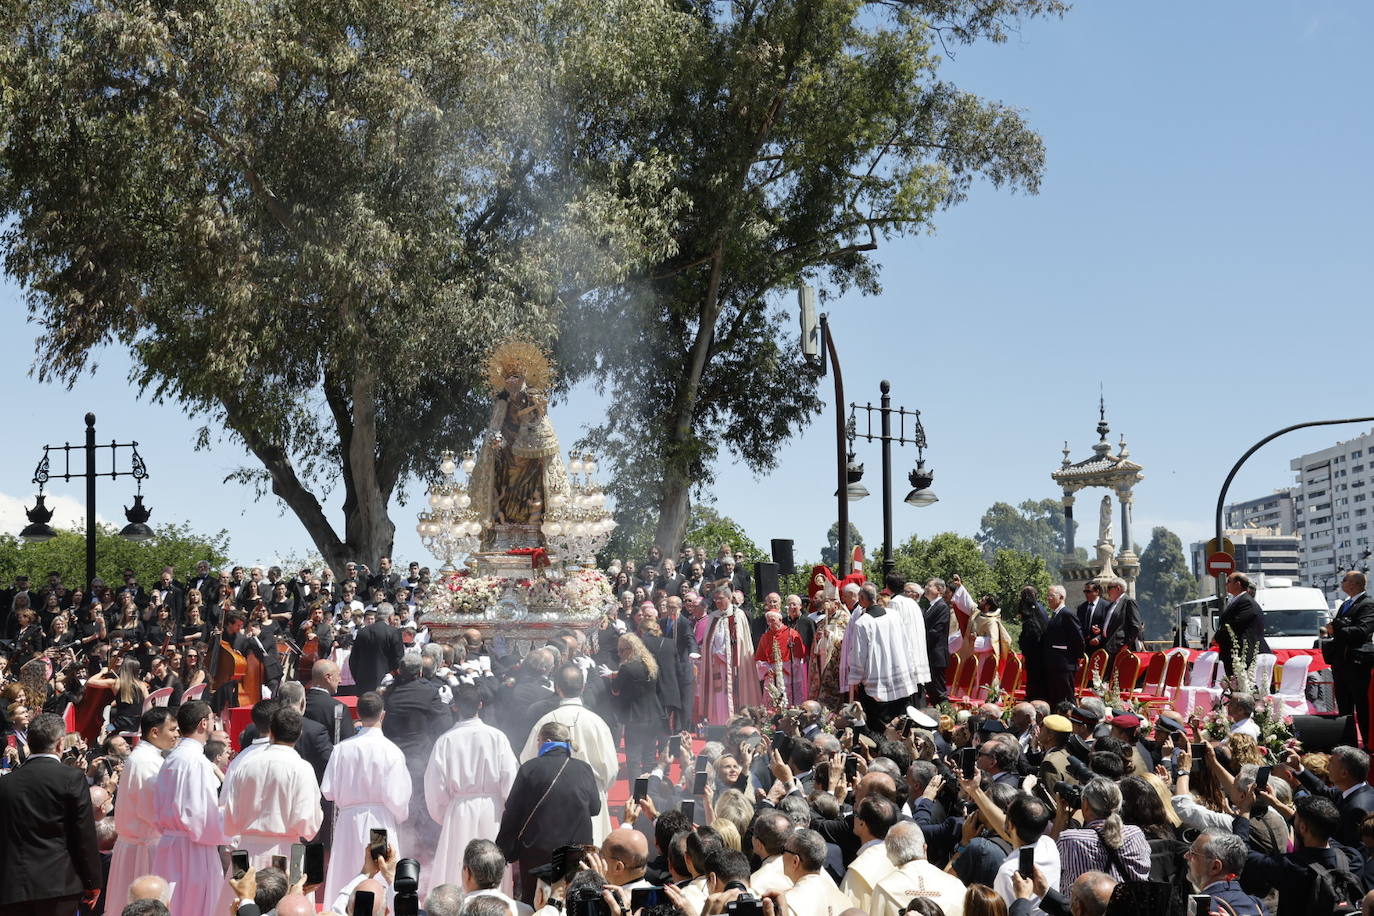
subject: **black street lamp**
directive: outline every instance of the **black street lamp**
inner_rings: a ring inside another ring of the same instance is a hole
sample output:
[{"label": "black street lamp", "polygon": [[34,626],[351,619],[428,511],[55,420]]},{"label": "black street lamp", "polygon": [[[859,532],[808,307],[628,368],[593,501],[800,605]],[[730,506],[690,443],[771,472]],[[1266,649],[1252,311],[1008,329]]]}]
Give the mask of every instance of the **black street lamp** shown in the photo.
[{"label": "black street lamp", "polygon": [[[882,442],[883,538],[883,555],[882,566],[884,579],[892,571],[894,564],[892,557],[892,497],[891,446],[894,442],[901,445],[914,444],[918,450],[918,463],[907,477],[913,488],[903,501],[914,507],[925,507],[937,502],[938,498],[932,489],[934,471],[925,467],[924,450],[928,446],[925,431],[920,419],[920,412],[891,407],[890,381],[884,380],[880,384],[880,406],[850,404],[851,415],[848,430],[850,442],[857,437]],[[857,408],[866,410],[867,424],[865,433],[858,433],[854,419]],[[880,419],[880,431],[875,434],[872,429],[873,414],[876,409]],[[893,413],[899,417],[899,432],[893,436],[891,420]],[[906,426],[909,417],[913,426],[909,436]]]},{"label": "black street lamp", "polygon": [[[39,488],[35,507],[25,510],[29,523],[19,534],[27,542],[38,543],[53,539],[57,535],[49,524],[54,512],[45,505],[44,487],[53,476],[68,482],[74,479],[85,479],[86,486],[86,594],[90,594],[95,575],[96,557],[96,482],[98,477],[134,477],[137,489],[133,507],[125,507],[126,526],[119,532],[121,537],[134,542],[147,541],[154,535],[147,523],[152,512],[142,504],[141,482],[149,476],[145,463],[137,448],[138,442],[95,444],[95,414],[86,413],[85,445],[64,444],[60,446],[44,445],[42,458],[37,466],[33,480]],[[97,472],[96,458],[98,449],[110,449],[110,470]],[[85,451],[84,472],[73,472],[71,463],[72,451]],[[65,466],[61,473],[53,473],[50,464],[51,452],[62,451]],[[130,449],[130,470],[118,470],[116,466],[120,449]]]}]

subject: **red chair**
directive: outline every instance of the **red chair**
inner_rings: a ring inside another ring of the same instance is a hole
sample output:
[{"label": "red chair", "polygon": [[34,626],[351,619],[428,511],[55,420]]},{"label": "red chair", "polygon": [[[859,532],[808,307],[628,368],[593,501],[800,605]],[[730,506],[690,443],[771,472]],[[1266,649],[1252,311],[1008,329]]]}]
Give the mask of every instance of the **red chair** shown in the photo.
[{"label": "red chair", "polygon": [[1124,647],[1117,654],[1113,668],[1113,677],[1116,681],[1120,694],[1128,696],[1136,691],[1142,665],[1141,656]]},{"label": "red chair", "polygon": [[988,690],[998,670],[998,660],[993,653],[987,653],[977,665],[971,698],[977,702],[985,702],[988,695]]},{"label": "red chair", "polygon": [[1086,668],[1083,672],[1082,681],[1079,690],[1080,694],[1093,694],[1093,684],[1095,680],[1103,679],[1108,660],[1108,655],[1104,649],[1098,649],[1089,656]]},{"label": "red chair", "polygon": [[1079,658],[1074,677],[1074,682],[1075,694],[1080,695],[1085,692],[1088,685],[1088,659],[1086,655]]},{"label": "red chair", "polygon": [[1006,693],[1016,698],[1024,698],[1025,692],[1023,683],[1024,677],[1024,667],[1022,657],[1016,653],[1009,653],[1002,663],[1000,675],[1001,689]]},{"label": "red chair", "polygon": [[1131,698],[1144,702],[1149,707],[1166,707],[1172,704],[1186,674],[1188,662],[1188,650],[1183,648],[1173,648],[1169,652],[1156,655],[1151,664],[1151,670],[1155,669],[1155,660],[1163,663],[1163,672],[1157,678],[1147,673],[1142,690],[1134,694]]},{"label": "red chair", "polygon": [[970,695],[972,689],[978,661],[976,657],[970,655],[960,660],[957,671],[949,689],[950,699],[957,703],[962,702],[969,702],[973,699]]}]

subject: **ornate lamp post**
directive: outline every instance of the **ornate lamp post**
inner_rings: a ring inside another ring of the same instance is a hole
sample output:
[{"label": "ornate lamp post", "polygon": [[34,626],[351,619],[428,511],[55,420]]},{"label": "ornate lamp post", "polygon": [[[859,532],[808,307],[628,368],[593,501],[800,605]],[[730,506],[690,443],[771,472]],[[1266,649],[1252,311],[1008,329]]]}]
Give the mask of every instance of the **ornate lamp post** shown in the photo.
[{"label": "ornate lamp post", "polygon": [[472,501],[466,486],[457,480],[456,472],[460,466],[466,474],[470,474],[476,464],[471,454],[465,455],[460,464],[451,452],[445,451],[439,463],[441,479],[429,489],[428,498],[430,509],[419,514],[416,529],[424,545],[441,563],[441,572],[451,573],[456,570],[455,558],[472,554],[479,546],[482,527],[471,507]]},{"label": "ornate lamp post", "polygon": [[[86,483],[86,593],[90,595],[92,583],[96,577],[96,482],[98,477],[133,477],[137,483],[133,507],[125,507],[126,525],[118,534],[129,541],[140,542],[151,539],[154,535],[147,523],[152,512],[142,504],[141,482],[149,476],[145,462],[137,449],[138,442],[97,444],[95,437],[95,415],[89,412],[85,416],[85,441],[83,445],[44,445],[42,457],[36,468],[33,480],[39,487],[35,507],[25,510],[29,523],[19,534],[27,542],[38,543],[53,539],[57,533],[48,525],[54,512],[45,505],[44,487],[53,476],[68,482],[74,479],[84,479]],[[97,452],[101,449],[110,449],[110,471],[97,471]],[[71,462],[72,452],[85,450],[84,471],[73,473]],[[52,452],[62,451],[64,466],[62,473],[53,473],[51,466]],[[117,465],[121,449],[130,449],[130,470],[119,470]]]},{"label": "ornate lamp post", "polygon": [[[918,450],[918,463],[908,476],[912,488],[903,501],[914,507],[925,507],[937,502],[938,498],[932,489],[934,471],[925,467],[924,450],[928,446],[925,431],[920,419],[920,412],[891,407],[890,381],[884,380],[880,384],[880,406],[850,404],[851,414],[848,435],[851,443],[856,436],[871,442],[876,440],[882,442],[883,504],[883,577],[892,571],[894,564],[892,557],[892,506],[891,445],[895,442],[900,445],[914,444]],[[865,433],[857,433],[854,417],[857,409],[864,409],[868,419]],[[880,419],[880,431],[875,434],[872,429],[873,414],[876,409]],[[899,433],[893,436],[891,419],[894,412],[899,418]],[[912,420],[913,426],[909,436],[906,427],[908,417]]]}]

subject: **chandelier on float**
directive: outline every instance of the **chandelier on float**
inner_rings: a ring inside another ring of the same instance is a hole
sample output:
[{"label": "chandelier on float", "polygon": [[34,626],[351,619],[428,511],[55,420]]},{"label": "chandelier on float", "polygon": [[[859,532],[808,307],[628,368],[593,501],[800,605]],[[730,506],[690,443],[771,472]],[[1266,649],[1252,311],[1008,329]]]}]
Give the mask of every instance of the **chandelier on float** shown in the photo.
[{"label": "chandelier on float", "polygon": [[540,529],[549,547],[573,566],[595,566],[595,555],[605,546],[616,524],[605,507],[606,497],[601,488],[591,480],[598,466],[591,453],[570,452],[568,465],[569,494],[555,493],[549,496],[545,519]]},{"label": "chandelier on float", "polygon": [[472,500],[465,485],[456,480],[456,472],[460,465],[465,474],[470,474],[476,463],[470,452],[458,463],[451,451],[445,451],[438,465],[442,478],[428,490],[429,510],[419,513],[416,529],[425,548],[441,561],[441,572],[452,573],[457,569],[456,558],[470,556],[478,550],[483,525],[472,508]]}]

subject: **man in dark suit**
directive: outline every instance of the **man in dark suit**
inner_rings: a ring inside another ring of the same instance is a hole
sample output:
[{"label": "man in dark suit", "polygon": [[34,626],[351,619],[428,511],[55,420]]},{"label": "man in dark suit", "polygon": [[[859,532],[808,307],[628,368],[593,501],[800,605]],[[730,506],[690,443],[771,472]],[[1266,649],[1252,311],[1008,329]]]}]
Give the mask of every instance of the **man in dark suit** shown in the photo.
[{"label": "man in dark suit", "polygon": [[196,564],[195,573],[191,578],[188,587],[200,591],[203,599],[203,606],[207,608],[216,606],[219,600],[220,580],[217,576],[212,575],[208,561],[201,560]]},{"label": "man in dark suit", "polygon": [[1085,641],[1077,614],[1067,605],[1065,589],[1060,585],[1052,585],[1047,592],[1050,619],[1042,638],[1041,645],[1045,667],[1044,681],[1045,699],[1053,709],[1061,701],[1074,699],[1074,677],[1078,663],[1084,653]]},{"label": "man in dark suit", "polygon": [[924,612],[925,626],[925,641],[931,679],[925,686],[925,704],[930,707],[936,707],[947,699],[946,672],[949,662],[949,630],[950,608],[945,598],[946,585],[943,579],[933,578],[926,583],[925,596],[929,603]]},{"label": "man in dark suit", "polygon": [[1331,785],[1327,785],[1315,774],[1304,768],[1298,752],[1288,752],[1284,761],[1293,772],[1310,795],[1326,798],[1335,805],[1339,814],[1339,825],[1332,838],[1349,847],[1360,849],[1360,827],[1365,817],[1374,811],[1374,788],[1367,784],[1369,773],[1369,755],[1358,748],[1340,745],[1329,754],[1327,777]]},{"label": "man in dark suit", "polygon": [[378,588],[382,589],[388,600],[393,599],[397,589],[405,585],[405,579],[400,573],[393,569],[391,558],[383,555],[379,560],[379,571],[368,578],[367,584],[369,589]]},{"label": "man in dark suit", "polygon": [[591,765],[571,757],[569,728],[557,722],[548,722],[540,728],[538,739],[543,753],[521,765],[506,801],[496,842],[509,863],[519,862],[521,879],[517,897],[532,904],[537,880],[530,870],[549,864],[554,850],[565,845],[583,845],[592,843],[592,817],[601,812],[602,795]]},{"label": "man in dark suit", "polygon": [[93,908],[102,886],[102,871],[89,788],[82,770],[65,765],[57,755],[58,745],[66,730],[62,717],[44,713],[29,726],[28,735],[31,756],[20,768],[0,780],[0,916],[71,916],[80,904]]},{"label": "man in dark suit", "polygon": [[376,621],[360,629],[355,636],[349,660],[349,666],[359,695],[366,692],[377,690],[384,675],[397,669],[404,653],[400,631],[385,622],[391,611],[390,604],[379,607]]},{"label": "man in dark suit", "polygon": [[1264,614],[1258,603],[1249,592],[1250,580],[1244,573],[1234,572],[1228,576],[1226,587],[1229,598],[1217,621],[1215,637],[1220,657],[1228,677],[1235,675],[1233,668],[1236,659],[1247,666],[1255,655],[1270,651],[1263,635],[1264,623]]},{"label": "man in dark suit", "polygon": [[328,732],[332,745],[353,735],[355,731],[350,714],[343,703],[334,698],[340,679],[339,668],[335,663],[326,659],[317,660],[311,670],[311,685],[306,693],[304,716],[324,726]]},{"label": "man in dark suit", "polygon": [[1363,733],[1369,728],[1370,712],[1368,696],[1371,668],[1374,664],[1374,647],[1370,643],[1374,628],[1374,601],[1366,592],[1367,581],[1364,572],[1351,571],[1342,576],[1341,589],[1347,596],[1329,625],[1321,629],[1323,655],[1332,670],[1334,691],[1339,715],[1355,714],[1365,747],[1370,747],[1370,736]]},{"label": "man in dark suit", "polygon": [[302,713],[302,731],[294,746],[301,758],[311,765],[315,772],[317,783],[321,781],[333,749],[329,730],[318,722],[304,717],[306,699],[304,686],[297,681],[289,681],[282,684],[276,697],[281,704],[293,707]]},{"label": "man in dark suit", "polygon": [[1104,677],[1109,679],[1114,666],[1116,654],[1124,647],[1139,651],[1142,625],[1138,607],[1134,599],[1127,595],[1125,581],[1116,576],[1106,584],[1107,595],[1111,603],[1105,611],[1095,613],[1090,619],[1089,629],[1085,633],[1086,652],[1091,653],[1104,648],[1108,657]]},{"label": "man in dark suit", "polygon": [[556,662],[556,654],[546,647],[529,652],[511,678],[502,686],[497,701],[499,726],[508,736],[516,753],[521,751],[537,718],[530,713],[539,703],[556,696],[551,678]]},{"label": "man in dark suit", "polygon": [[1077,616],[1081,631],[1086,638],[1089,633],[1093,618],[1102,615],[1112,603],[1107,601],[1101,596],[1101,587],[1095,581],[1087,581],[1083,587],[1084,600],[1077,608]]},{"label": "man in dark suit", "polygon": [[815,624],[804,611],[803,600],[799,595],[792,594],[787,596],[785,603],[784,624],[797,631],[807,649],[808,656],[810,654],[815,635]]}]

